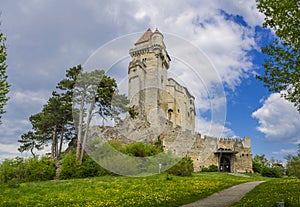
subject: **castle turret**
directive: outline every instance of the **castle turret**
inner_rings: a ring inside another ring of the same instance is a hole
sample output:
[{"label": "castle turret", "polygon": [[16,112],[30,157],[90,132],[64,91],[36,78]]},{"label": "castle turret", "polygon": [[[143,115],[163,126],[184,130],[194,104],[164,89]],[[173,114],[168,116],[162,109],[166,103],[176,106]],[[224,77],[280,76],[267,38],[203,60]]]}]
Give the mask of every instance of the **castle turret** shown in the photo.
[{"label": "castle turret", "polygon": [[130,105],[136,107],[140,113],[147,115],[150,112],[156,114],[155,110],[159,110],[159,103],[162,102],[160,92],[164,90],[166,86],[167,80],[167,70],[169,67],[170,58],[167,52],[166,47],[163,41],[163,36],[157,28],[153,33],[149,28],[136,43],[134,48],[130,49],[129,53],[131,54],[132,60],[129,65],[128,75],[129,79],[129,89],[128,96],[130,101]]}]

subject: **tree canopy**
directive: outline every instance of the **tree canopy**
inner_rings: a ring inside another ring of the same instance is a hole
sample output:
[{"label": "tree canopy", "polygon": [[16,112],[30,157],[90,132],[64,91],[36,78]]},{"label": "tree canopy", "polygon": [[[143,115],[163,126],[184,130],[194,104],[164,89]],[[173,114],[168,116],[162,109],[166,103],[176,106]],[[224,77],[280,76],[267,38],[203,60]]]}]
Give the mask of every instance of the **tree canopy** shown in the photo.
[{"label": "tree canopy", "polygon": [[58,92],[54,91],[48,101],[43,107],[42,111],[36,114],[32,115],[29,119],[32,125],[32,130],[27,133],[22,135],[20,140],[17,141],[21,143],[21,145],[18,150],[21,152],[28,151],[30,150],[34,156],[34,149],[40,150],[46,145],[50,143],[51,145],[51,159],[57,159],[61,157],[63,143],[70,140],[76,136],[75,129],[73,122],[72,109],[72,89],[74,86],[77,76],[82,70],[81,66],[77,66],[67,70],[66,78],[57,84],[57,88],[61,90]]},{"label": "tree canopy", "polygon": [[2,116],[5,112],[4,107],[6,104],[8,100],[7,93],[8,95],[9,89],[9,85],[7,81],[6,69],[7,69],[6,61],[7,57],[7,51],[5,43],[6,39],[6,38],[1,31],[0,34],[0,125],[1,123],[1,118]]},{"label": "tree canopy", "polygon": [[60,81],[57,85],[58,92],[54,91],[48,101],[44,106],[41,112],[31,116],[29,119],[32,125],[32,130],[27,133],[22,135],[19,141],[21,145],[18,150],[21,152],[26,151],[30,151],[34,155],[34,149],[40,150],[47,144],[51,143],[51,155],[52,159],[59,159],[62,152],[62,145],[72,139],[76,140],[77,145],[76,150],[76,157],[79,162],[83,159],[85,143],[88,137],[90,124],[94,115],[100,116],[103,120],[110,119],[116,122],[119,121],[119,114],[127,111],[127,107],[128,101],[126,96],[118,93],[117,84],[113,78],[106,76],[104,70],[95,70],[91,72],[83,72],[83,68],[79,65],[66,71],[66,78]]},{"label": "tree canopy", "polygon": [[262,48],[262,52],[267,55],[264,65],[265,70],[263,75],[256,76],[258,79],[263,81],[265,86],[272,92],[280,92],[283,97],[294,104],[300,114],[300,47],[299,43],[300,31],[300,4],[298,0],[257,0],[257,7],[265,16],[265,18],[263,26],[274,30],[276,35],[273,43]]}]

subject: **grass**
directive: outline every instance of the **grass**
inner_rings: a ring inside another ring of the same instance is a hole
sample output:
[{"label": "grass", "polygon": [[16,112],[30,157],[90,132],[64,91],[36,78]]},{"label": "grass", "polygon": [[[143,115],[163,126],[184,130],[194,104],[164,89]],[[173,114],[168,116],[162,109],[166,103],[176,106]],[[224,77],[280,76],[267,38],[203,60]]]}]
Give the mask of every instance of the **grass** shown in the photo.
[{"label": "grass", "polygon": [[285,207],[300,207],[300,179],[284,178],[280,179],[271,179],[266,182],[261,184],[254,189],[238,202],[231,206],[238,207],[243,207],[241,206],[250,207],[260,207],[271,206],[269,207],[275,206],[276,202],[285,202]]},{"label": "grass", "polygon": [[22,183],[18,188],[0,187],[0,206],[23,206],[101,206],[177,206],[195,201],[228,187],[245,182],[263,179],[260,177],[244,177],[221,173],[197,173],[190,177],[179,177],[173,176],[168,180],[166,174],[162,174],[149,177],[144,177],[132,178],[134,177],[109,176],[81,179],[54,181]]}]

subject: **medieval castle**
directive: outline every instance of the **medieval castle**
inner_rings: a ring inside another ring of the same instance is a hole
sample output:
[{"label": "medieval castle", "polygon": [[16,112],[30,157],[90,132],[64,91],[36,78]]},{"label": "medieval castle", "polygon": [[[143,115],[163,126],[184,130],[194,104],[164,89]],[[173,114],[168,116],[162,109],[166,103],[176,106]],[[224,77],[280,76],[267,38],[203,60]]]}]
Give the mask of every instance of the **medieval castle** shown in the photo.
[{"label": "medieval castle", "polygon": [[194,104],[195,98],[191,95],[186,87],[180,85],[174,79],[168,78],[167,71],[170,67],[170,63],[171,59],[167,52],[163,34],[157,29],[153,32],[149,28],[134,45],[134,46],[129,52],[132,59],[128,68],[128,97],[130,101],[130,105],[150,123],[150,128],[159,129],[164,126],[159,135],[162,140],[165,150],[170,150],[176,154],[181,155],[187,154],[193,159],[195,171],[199,171],[204,167],[215,165],[219,167],[219,171],[228,172],[252,172],[252,159],[250,138],[245,136],[244,140],[238,139],[230,139],[226,138],[222,139],[205,136],[202,138],[200,134],[194,132],[195,128],[195,108]]},{"label": "medieval castle", "polygon": [[170,63],[171,59],[167,52],[163,34],[157,29],[153,32],[149,28],[136,43],[129,53],[132,59],[128,68],[128,97],[130,101],[130,108],[136,112],[137,116],[133,118],[128,115],[122,123],[115,127],[108,127],[104,130],[101,133],[105,140],[117,139],[123,142],[154,142],[159,139],[162,143],[164,151],[170,151],[175,154],[181,156],[189,155],[193,161],[195,171],[199,171],[203,168],[212,165],[217,165],[220,172],[252,172],[252,158],[250,138],[245,136],[244,140],[239,139],[219,138],[206,136],[202,137],[199,133],[195,133],[195,97],[189,92],[187,88],[179,84],[174,79],[168,78],[167,71],[170,67]]}]

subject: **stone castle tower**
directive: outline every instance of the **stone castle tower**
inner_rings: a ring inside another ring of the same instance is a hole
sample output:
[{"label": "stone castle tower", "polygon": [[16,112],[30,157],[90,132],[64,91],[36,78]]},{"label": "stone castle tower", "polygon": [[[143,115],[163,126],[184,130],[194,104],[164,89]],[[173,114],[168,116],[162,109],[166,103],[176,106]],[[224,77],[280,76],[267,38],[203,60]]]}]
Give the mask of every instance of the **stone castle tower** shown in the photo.
[{"label": "stone castle tower", "polygon": [[130,49],[129,53],[132,58],[128,68],[128,97],[130,101],[130,105],[136,109],[139,113],[146,117],[147,121],[154,127],[158,125],[163,125],[166,119],[172,122],[174,127],[180,126],[184,130],[194,132],[195,126],[195,115],[194,98],[187,89],[179,84],[173,79],[167,77],[167,70],[169,69],[171,60],[163,40],[164,38],[163,34],[156,29],[153,33],[149,28],[136,43],[134,48]]},{"label": "stone castle tower", "polygon": [[133,118],[128,115],[120,126],[112,127],[100,128],[97,135],[106,140],[116,139],[125,143],[140,142],[151,143],[156,142],[158,138],[162,143],[165,152],[169,151],[181,157],[186,155],[190,156],[193,161],[195,171],[199,171],[206,167],[213,165],[218,166],[219,171],[226,172],[252,172],[252,158],[250,137],[239,139],[219,138],[206,136],[202,137],[199,133],[195,133],[195,108],[194,103],[195,99],[189,92],[186,87],[180,85],[174,79],[168,78],[167,71],[170,67],[170,63],[171,59],[167,52],[163,34],[156,29],[153,33],[149,28],[129,51],[132,58],[128,68],[128,97],[130,101],[130,105],[134,110],[138,112],[138,116]]}]

